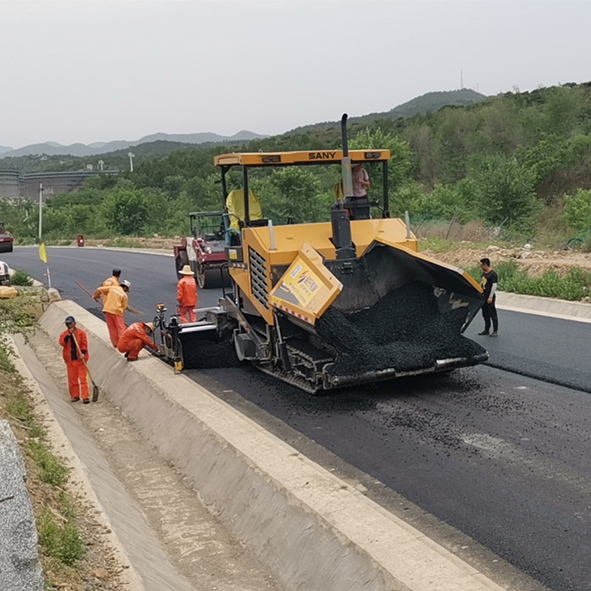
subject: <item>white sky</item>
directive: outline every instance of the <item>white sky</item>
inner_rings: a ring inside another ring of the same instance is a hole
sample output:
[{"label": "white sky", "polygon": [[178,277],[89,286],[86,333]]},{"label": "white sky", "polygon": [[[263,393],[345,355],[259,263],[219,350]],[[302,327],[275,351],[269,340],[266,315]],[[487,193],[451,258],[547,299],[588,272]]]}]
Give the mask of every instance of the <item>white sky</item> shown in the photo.
[{"label": "white sky", "polygon": [[300,125],[339,118],[344,111],[352,116],[387,110],[425,92],[459,88],[461,69],[465,85],[488,95],[508,91],[517,85],[522,91],[559,83],[591,81],[591,56],[589,36],[591,1],[414,0],[297,0],[127,1],[107,2],[88,0],[35,2],[0,0],[0,145],[15,147],[52,140],[65,144],[123,139],[134,140],[153,132],[184,133],[207,131],[230,135],[242,129],[268,134],[280,133]]}]

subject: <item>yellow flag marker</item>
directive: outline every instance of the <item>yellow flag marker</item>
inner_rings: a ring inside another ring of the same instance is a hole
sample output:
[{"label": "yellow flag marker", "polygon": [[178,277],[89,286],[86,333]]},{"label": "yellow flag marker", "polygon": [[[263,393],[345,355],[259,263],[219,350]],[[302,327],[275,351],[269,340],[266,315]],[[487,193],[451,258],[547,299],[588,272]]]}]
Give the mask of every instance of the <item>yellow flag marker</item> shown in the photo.
[{"label": "yellow flag marker", "polygon": [[39,247],[39,257],[46,265],[48,261],[47,256],[45,245],[44,243],[41,243]]}]

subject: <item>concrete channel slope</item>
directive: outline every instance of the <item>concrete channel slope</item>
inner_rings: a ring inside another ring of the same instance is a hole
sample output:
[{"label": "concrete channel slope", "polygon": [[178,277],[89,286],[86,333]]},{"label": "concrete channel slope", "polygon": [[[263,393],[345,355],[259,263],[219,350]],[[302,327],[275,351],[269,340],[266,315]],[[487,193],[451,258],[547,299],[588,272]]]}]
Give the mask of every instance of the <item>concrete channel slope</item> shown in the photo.
[{"label": "concrete channel slope", "polygon": [[54,303],[40,320],[42,326],[53,339],[62,331],[64,316],[73,315],[88,334],[92,354],[91,369],[102,390],[135,424],[163,455],[191,480],[205,502],[241,541],[251,547],[262,563],[268,566],[287,590],[359,591],[502,591],[501,587],[471,566],[289,446],[185,376],[173,374],[171,368],[147,355],[131,366],[109,345],[105,324],[71,301]]},{"label": "concrete channel slope", "polygon": [[[159,591],[172,588],[176,591],[193,591],[193,587],[173,567],[155,537],[146,524],[142,514],[112,470],[106,458],[97,448],[93,439],[84,428],[73,407],[57,388],[41,363],[26,345],[23,337],[17,335],[14,343],[24,368],[17,362],[17,369],[29,379],[29,383],[48,404],[45,408],[50,439],[67,457],[73,478],[80,483],[85,496],[89,493],[95,506],[107,508],[102,515],[110,517],[105,520],[110,529],[116,532],[108,537],[124,561],[133,567],[126,573],[127,587],[130,591]],[[97,476],[91,483],[89,473]],[[42,412],[43,404],[36,411]]]}]

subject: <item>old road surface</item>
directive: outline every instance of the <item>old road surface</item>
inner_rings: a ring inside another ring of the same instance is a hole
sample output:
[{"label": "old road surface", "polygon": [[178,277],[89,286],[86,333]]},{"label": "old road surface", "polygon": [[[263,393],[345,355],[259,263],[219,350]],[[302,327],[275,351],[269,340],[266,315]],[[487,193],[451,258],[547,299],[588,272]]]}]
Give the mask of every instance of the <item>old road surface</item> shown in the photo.
[{"label": "old road surface", "polygon": [[[420,527],[423,520],[450,525],[553,591],[591,591],[591,393],[591,367],[588,341],[590,325],[533,315],[500,311],[500,338],[474,337],[483,325],[479,316],[468,335],[482,340],[491,353],[491,365],[456,371],[446,376],[431,376],[351,389],[314,398],[244,366],[193,371],[188,375],[265,425],[271,431],[334,471],[354,476],[368,488],[368,495],[396,511],[405,511],[409,521]],[[91,290],[117,266],[132,283],[131,305],[142,310],[148,321],[157,302],[163,302],[173,311],[176,279],[172,257],[94,249],[48,248],[52,284],[66,297],[98,313],[95,303],[74,284],[77,280]],[[44,267],[33,248],[17,248],[14,253],[1,256],[10,266],[24,268],[43,281]],[[199,306],[215,305],[219,290],[200,291]],[[471,544],[467,537],[467,546],[457,545],[460,554]]]}]

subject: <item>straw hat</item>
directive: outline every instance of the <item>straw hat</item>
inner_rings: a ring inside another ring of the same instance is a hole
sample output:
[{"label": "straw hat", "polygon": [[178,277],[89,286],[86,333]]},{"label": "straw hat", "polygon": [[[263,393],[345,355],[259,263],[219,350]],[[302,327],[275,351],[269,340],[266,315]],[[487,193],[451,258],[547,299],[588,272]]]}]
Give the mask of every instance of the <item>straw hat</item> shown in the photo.
[{"label": "straw hat", "polygon": [[194,275],[194,272],[191,270],[190,265],[184,265],[184,266],[181,271],[179,271],[180,274],[185,275]]}]

